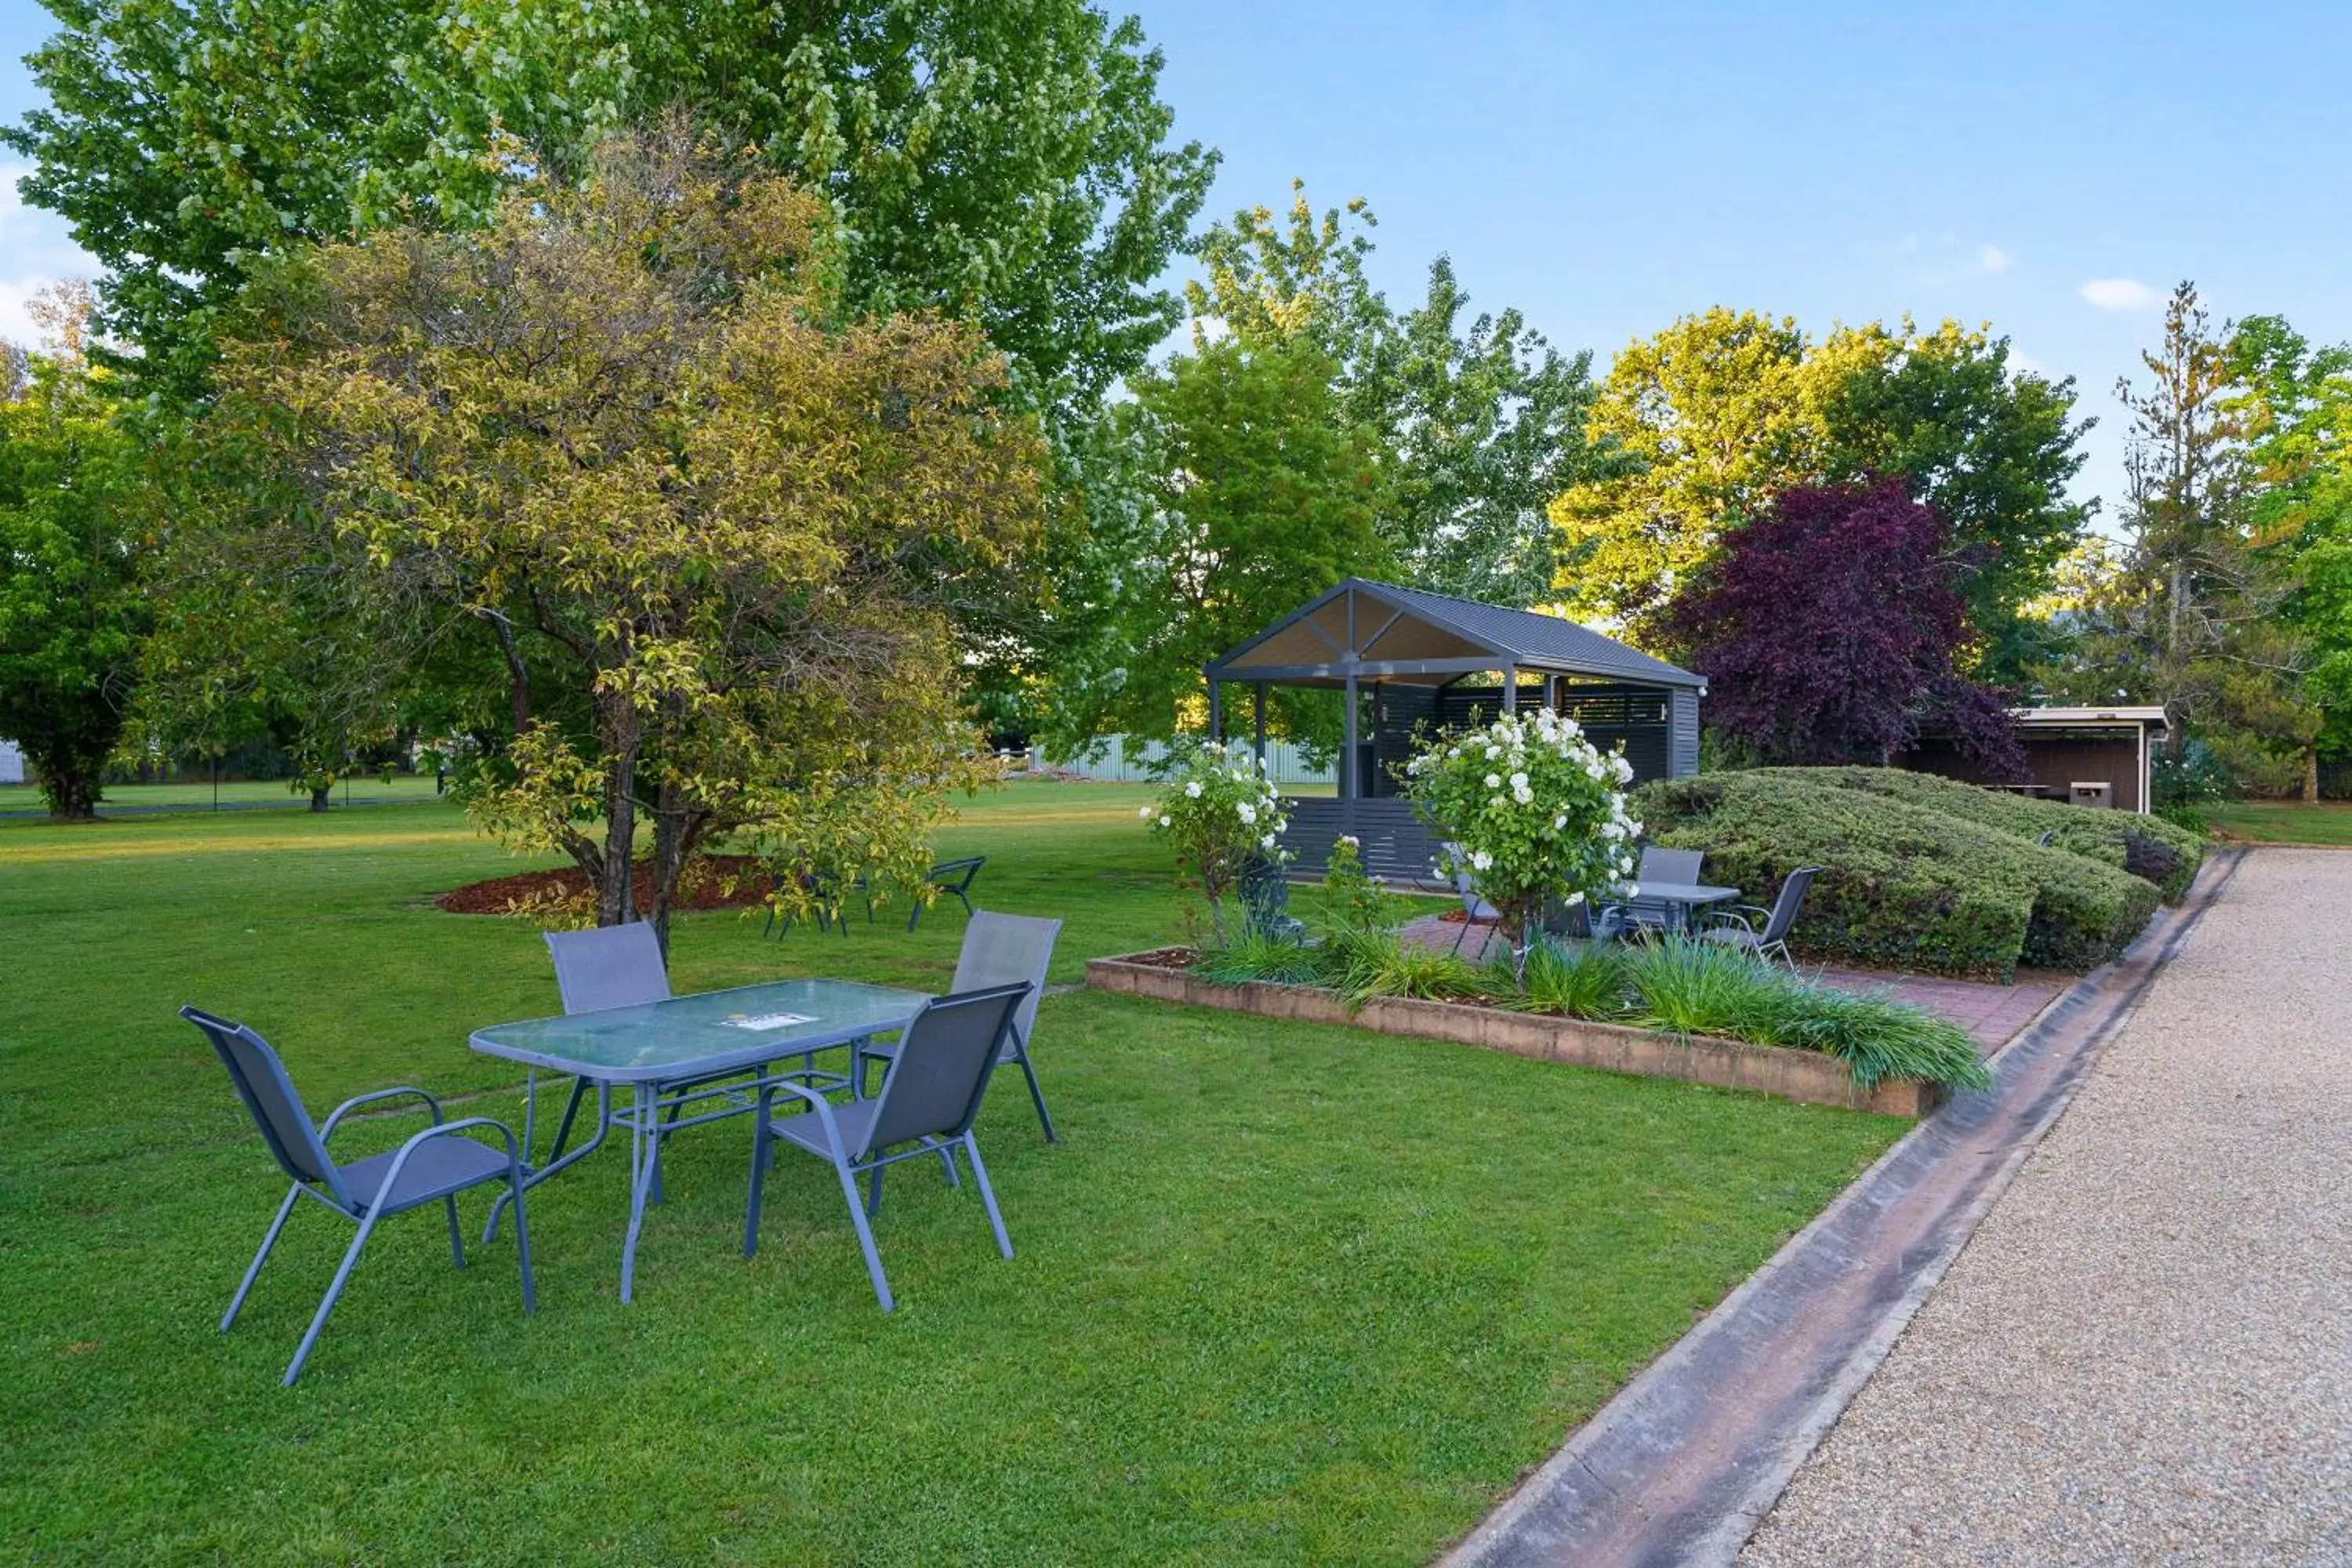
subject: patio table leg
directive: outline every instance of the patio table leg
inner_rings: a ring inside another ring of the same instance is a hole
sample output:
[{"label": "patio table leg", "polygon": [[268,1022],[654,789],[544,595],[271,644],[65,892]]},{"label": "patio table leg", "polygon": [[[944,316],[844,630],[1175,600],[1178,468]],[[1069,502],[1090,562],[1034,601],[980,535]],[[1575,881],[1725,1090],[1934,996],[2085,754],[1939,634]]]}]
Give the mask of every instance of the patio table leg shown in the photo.
[{"label": "patio table leg", "polygon": [[[610,1085],[599,1082],[597,1086],[598,1103],[596,1125],[593,1134],[578,1147],[540,1167],[525,1166],[523,1185],[528,1190],[593,1152],[602,1145],[613,1122]],[[485,1246],[494,1239],[503,1211],[513,1201],[511,1193],[502,1192],[493,1202],[483,1236]]]},{"label": "patio table leg", "polygon": [[658,1086],[640,1084],[634,1088],[632,1110],[632,1212],[625,1243],[621,1276],[620,1298],[624,1305],[632,1302],[635,1258],[648,1195],[654,1182],[657,1162],[660,1122],[657,1115]]}]

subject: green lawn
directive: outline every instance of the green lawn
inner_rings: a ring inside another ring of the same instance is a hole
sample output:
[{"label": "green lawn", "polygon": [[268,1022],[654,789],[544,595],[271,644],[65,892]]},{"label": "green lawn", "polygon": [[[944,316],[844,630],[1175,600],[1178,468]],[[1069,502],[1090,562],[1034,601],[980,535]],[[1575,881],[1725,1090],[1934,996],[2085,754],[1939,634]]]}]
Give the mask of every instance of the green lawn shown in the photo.
[{"label": "green lawn", "polygon": [[2199,807],[2222,837],[2243,842],[2352,847],[2352,803],[2328,802],[2310,805],[2299,802],[2237,801]]},{"label": "green lawn", "polygon": [[[210,783],[149,784],[110,784],[105,787],[99,808],[101,815],[166,808],[182,811],[209,811],[216,798],[223,806],[248,807],[259,805],[296,810],[308,809],[308,794],[292,791],[285,780],[223,783],[216,792]],[[388,783],[377,777],[359,777],[337,785],[332,795],[334,805],[394,802],[431,802],[436,799],[433,778],[396,775]],[[47,810],[37,785],[0,784],[0,814]]]},{"label": "green lawn", "polygon": [[[1066,1142],[1045,1147],[1016,1081],[999,1086],[981,1130],[1018,1256],[999,1260],[974,1195],[903,1166],[877,1229],[901,1310],[877,1310],[831,1173],[813,1160],[779,1165],[756,1261],[739,1255],[750,1128],[735,1121],[683,1134],[665,1155],[669,1201],[649,1215],[634,1307],[615,1300],[626,1155],[614,1148],[532,1196],[541,1312],[520,1312],[510,1231],[457,1273],[429,1211],[381,1231],[296,1389],[277,1383],[349,1229],[305,1208],[230,1337],[215,1324],[283,1188],[202,1039],[171,1013],[189,1000],[247,1019],[278,1044],[314,1110],[364,1088],[411,1080],[517,1117],[516,1075],[464,1047],[470,1026],[551,1010],[556,997],[536,932],[515,922],[439,914],[430,893],[514,867],[446,806],[0,827],[8,980],[0,1078],[14,1124],[0,1155],[1,1559],[95,1563],[1419,1563],[1473,1523],[1526,1468],[1764,1258],[1903,1130],[1895,1121],[1448,1047],[1075,993],[1043,1004],[1036,1058]],[[988,853],[982,905],[1069,917],[1058,970],[1176,935],[1155,847],[1134,825],[1135,787],[1028,784],[977,804],[941,850]],[[681,990],[814,971],[940,985],[962,925],[952,910],[908,938],[892,922],[773,942],[733,913],[687,918],[674,940]],[[351,1151],[389,1146],[413,1123],[356,1125]]]}]

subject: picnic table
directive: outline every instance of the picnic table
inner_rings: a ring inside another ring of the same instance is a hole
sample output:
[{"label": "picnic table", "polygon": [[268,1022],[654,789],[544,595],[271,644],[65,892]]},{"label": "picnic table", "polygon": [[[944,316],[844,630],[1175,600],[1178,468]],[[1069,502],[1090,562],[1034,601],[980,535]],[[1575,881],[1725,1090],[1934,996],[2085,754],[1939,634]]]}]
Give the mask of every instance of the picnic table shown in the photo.
[{"label": "picnic table", "polygon": [[[745,1112],[746,1105],[730,1100],[724,1109],[680,1116],[687,1105],[718,1097],[707,1080],[798,1058],[801,1068],[775,1077],[846,1086],[847,1076],[819,1073],[813,1063],[817,1053],[902,1029],[929,999],[922,993],[851,981],[797,978],[667,999],[654,1003],[491,1026],[473,1032],[469,1043],[478,1052],[592,1081],[597,1089],[597,1121],[591,1138],[543,1165],[529,1164],[536,1100],[527,1108],[524,1131],[526,1190],[593,1153],[614,1127],[625,1127],[631,1137],[631,1211],[622,1258],[620,1300],[632,1300],[635,1257],[648,1196],[657,1194],[659,1140],[670,1132]],[[501,1207],[494,1206],[488,1226],[494,1232]],[[615,1103],[618,1089],[628,1090],[627,1103]]]}]

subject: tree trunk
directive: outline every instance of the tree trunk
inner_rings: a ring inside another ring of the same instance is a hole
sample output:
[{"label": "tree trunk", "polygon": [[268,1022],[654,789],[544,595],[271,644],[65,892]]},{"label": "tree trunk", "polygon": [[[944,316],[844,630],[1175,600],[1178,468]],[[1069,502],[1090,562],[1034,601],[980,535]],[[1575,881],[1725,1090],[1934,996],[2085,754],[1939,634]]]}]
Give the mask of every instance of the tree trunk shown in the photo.
[{"label": "tree trunk", "polygon": [[55,756],[42,755],[33,758],[51,822],[86,823],[97,820],[96,807],[102,793],[97,770],[73,764]]},{"label": "tree trunk", "polygon": [[656,811],[650,917],[665,956],[667,952],[668,921],[677,888],[699,837],[704,818],[688,806],[683,791],[674,783],[665,782],[658,790]]},{"label": "tree trunk", "polygon": [[2306,743],[2304,749],[2304,774],[2302,798],[2305,804],[2316,805],[2320,802],[2319,768],[2315,743]]},{"label": "tree trunk", "polygon": [[642,742],[642,721],[626,695],[607,694],[597,697],[598,726],[605,755],[604,809],[606,833],[597,886],[597,926],[604,927],[625,924],[634,918],[633,863],[635,820],[635,772]]},{"label": "tree trunk", "polygon": [[310,788],[310,810],[314,813],[324,813],[330,809],[333,784],[331,781],[323,785],[313,784]]}]

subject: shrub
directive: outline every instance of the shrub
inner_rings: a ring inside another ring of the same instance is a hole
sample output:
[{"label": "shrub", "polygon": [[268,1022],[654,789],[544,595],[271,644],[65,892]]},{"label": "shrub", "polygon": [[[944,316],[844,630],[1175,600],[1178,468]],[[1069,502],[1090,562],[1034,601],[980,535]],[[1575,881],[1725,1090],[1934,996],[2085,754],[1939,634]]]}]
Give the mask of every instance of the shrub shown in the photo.
[{"label": "shrub", "polygon": [[1610,1020],[1622,1016],[1628,1005],[1632,987],[1626,955],[1616,944],[1590,942],[1570,949],[1542,943],[1528,954],[1525,968],[1525,992],[1517,1001],[1528,1010],[1595,1020]]},{"label": "shrub", "polygon": [[[1896,769],[1839,767],[1835,768],[1765,770],[1808,783],[1865,791],[1961,817],[2030,841],[2053,833],[2053,846],[2131,872],[2158,885],[2166,901],[2177,903],[2186,893],[2204,857],[2203,836],[2157,817],[2114,810],[2087,809],[2062,802],[2032,799],[1928,774]],[[2131,847],[2134,838],[2152,838],[2174,852],[2169,862],[2145,853],[2135,866]]]},{"label": "shrub", "polygon": [[1465,866],[1454,867],[1451,851],[1436,866],[1441,876],[1465,869],[1477,894],[1500,912],[1522,978],[1526,953],[1541,910],[1562,897],[1570,904],[1616,893],[1634,868],[1629,847],[1641,826],[1627,816],[1621,787],[1632,775],[1623,755],[1603,755],[1584,737],[1578,724],[1545,707],[1528,718],[1507,714],[1484,728],[1442,735],[1425,743],[1405,764],[1405,791],[1424,817],[1458,846]]},{"label": "shrub", "polygon": [[[1708,877],[1741,886],[1756,902],[1766,902],[1789,870],[1805,863],[1823,867],[1791,940],[1801,952],[1886,967],[2010,976],[2019,963],[2081,970],[2106,960],[2143,928],[2159,900],[2157,886],[2122,871],[2119,837],[2113,864],[1990,826],[1982,821],[1898,795],[1903,787],[1870,788],[1887,770],[1767,770],[1654,783],[1636,792],[1635,806],[1660,842],[1706,851]],[[1929,780],[1935,788],[1958,790],[1965,807],[2003,798],[1969,786]],[[2043,809],[2085,816],[2120,816],[2045,803]]]},{"label": "shrub", "polygon": [[1358,940],[1339,952],[1337,984],[1343,995],[1355,1006],[1378,996],[1399,996],[1432,1000],[1486,998],[1492,994],[1494,979],[1481,967],[1453,953],[1381,934]]},{"label": "shrub", "polygon": [[1370,877],[1361,862],[1359,840],[1352,835],[1340,835],[1334,843],[1315,909],[1310,912],[1307,923],[1326,943],[1343,947],[1355,941],[1391,933],[1403,924],[1410,913],[1409,900],[1381,889]]},{"label": "shrub", "polygon": [[1209,905],[1217,947],[1227,944],[1223,899],[1235,889],[1253,861],[1286,862],[1290,854],[1278,845],[1286,823],[1278,789],[1262,773],[1255,754],[1244,745],[1210,742],[1186,742],[1174,758],[1168,783],[1159,801],[1139,808],[1139,817],[1154,831],[1173,841],[1181,885],[1196,888]]}]

